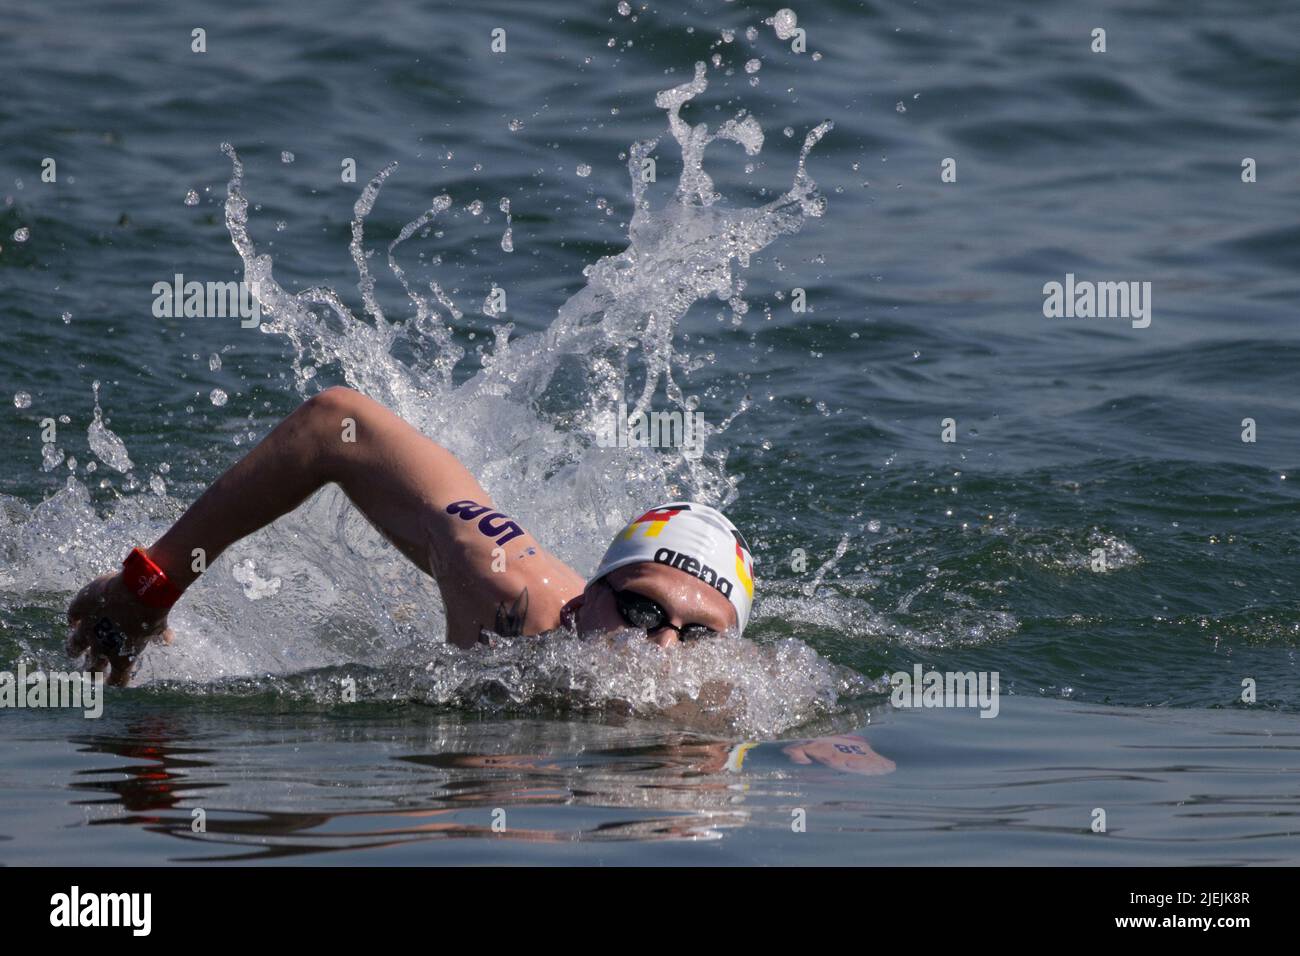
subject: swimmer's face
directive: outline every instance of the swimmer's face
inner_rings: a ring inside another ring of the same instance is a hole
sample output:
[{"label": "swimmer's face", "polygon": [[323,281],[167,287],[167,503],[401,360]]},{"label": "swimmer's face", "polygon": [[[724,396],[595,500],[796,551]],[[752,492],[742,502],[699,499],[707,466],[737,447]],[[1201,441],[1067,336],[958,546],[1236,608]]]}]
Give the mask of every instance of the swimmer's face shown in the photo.
[{"label": "swimmer's face", "polygon": [[657,604],[666,614],[666,623],[647,632],[647,637],[662,648],[680,642],[680,629],[687,630],[694,624],[720,633],[737,625],[737,616],[734,606],[717,590],[684,571],[652,562],[641,562],[617,569],[589,586],[584,593],[581,607],[577,611],[576,622],[579,633],[584,636],[612,633],[634,627],[621,613],[615,592],[622,592],[625,601],[635,596]]}]

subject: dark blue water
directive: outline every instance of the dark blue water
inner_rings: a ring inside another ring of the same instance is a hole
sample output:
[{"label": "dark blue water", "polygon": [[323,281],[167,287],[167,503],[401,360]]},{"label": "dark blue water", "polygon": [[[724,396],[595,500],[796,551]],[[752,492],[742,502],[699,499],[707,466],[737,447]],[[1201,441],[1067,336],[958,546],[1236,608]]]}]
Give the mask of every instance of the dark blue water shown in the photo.
[{"label": "dark blue water", "polygon": [[[113,695],[101,722],[37,712],[0,714],[13,748],[0,761],[0,859],[70,861],[90,838],[104,863],[224,856],[230,848],[177,843],[199,804],[243,847],[249,818],[292,847],[290,814],[314,815],[305,844],[345,863],[478,859],[488,809],[546,790],[528,827],[565,838],[493,842],[493,860],[685,862],[706,842],[727,862],[914,862],[917,849],[966,862],[1295,862],[1300,552],[1299,170],[1300,8],[1288,3],[834,3],[796,9],[808,49],[797,55],[762,21],[776,10],[723,2],[618,12],[615,4],[88,4],[0,5],[0,335],[0,667],[62,665],[60,615],[77,587],[165,528],[194,496],[312,390],[345,381],[388,401],[466,459],[497,498],[585,574],[603,547],[603,513],[627,513],[656,491],[714,492],[756,548],[760,590],[748,637],[765,649],[800,641],[824,666],[755,688],[750,726],[728,734],[647,718],[629,728],[597,705],[565,714],[503,677],[504,694],[443,682],[432,692],[414,677],[441,633],[438,597],[331,495],[223,557],[177,612],[178,645],[148,659],[143,686]],[[751,209],[788,190],[805,134],[824,119],[835,124],[807,160],[827,207],[735,269],[746,310],[706,295],[676,323],[674,348],[701,360],[676,376],[713,424],[753,403],[711,442],[707,479],[581,456],[561,442],[586,381],[563,364],[546,392],[460,403],[503,321],[480,307],[494,285],[508,290],[513,339],[549,328],[595,261],[624,251],[633,209],[626,161],[631,143],[660,137],[651,204],[666,204],[683,165],[654,94],[688,81],[703,60],[710,85],[681,115],[712,127],[748,109],[767,135],[758,157],[721,142],[705,158],[726,208]],[[241,279],[224,208],[232,168],[223,141],[244,160],[250,232],[286,290],[332,285],[357,317],[325,338],[240,328],[237,319],[154,317],[155,282]],[[412,275],[436,280],[462,314],[447,324],[464,355],[445,386],[428,374],[432,344],[410,335],[386,358],[346,330],[385,328],[365,311],[348,251],[354,203],[367,179],[397,161],[365,226],[378,303],[393,322],[413,311],[383,264],[388,241],[444,192],[453,206],[400,254]],[[774,761],[753,770],[751,808],[715,827],[714,791],[738,782],[682,749],[747,735],[772,740],[861,730],[899,769],[876,779]],[[997,720],[891,710],[884,696],[841,687],[834,707],[810,704],[843,670],[871,681],[914,665],[1001,673],[1004,710]],[[1150,282],[1151,320],[1044,317],[1044,283],[1078,280]],[[378,850],[384,815],[360,817],[345,839],[317,839],[341,811],[468,809],[440,839]],[[321,676],[352,665],[377,669],[372,699],[355,715],[322,690]],[[466,770],[451,755],[545,754],[563,769]],[[1088,831],[1092,808],[1130,806],[1123,841]],[[125,472],[92,430],[98,381],[102,422],[130,454]],[[632,811],[645,772],[679,798]],[[58,420],[58,460],[42,470],[42,419]],[[825,808],[802,835],[789,833],[790,805]],[[627,836],[596,851],[578,837],[608,824]],[[201,782],[160,791],[140,766]],[[1053,780],[1040,805],[1030,790],[1043,772]],[[207,53],[191,52],[193,28],[206,29]],[[508,197],[513,253],[501,249]],[[683,827],[641,825],[682,814]]]}]

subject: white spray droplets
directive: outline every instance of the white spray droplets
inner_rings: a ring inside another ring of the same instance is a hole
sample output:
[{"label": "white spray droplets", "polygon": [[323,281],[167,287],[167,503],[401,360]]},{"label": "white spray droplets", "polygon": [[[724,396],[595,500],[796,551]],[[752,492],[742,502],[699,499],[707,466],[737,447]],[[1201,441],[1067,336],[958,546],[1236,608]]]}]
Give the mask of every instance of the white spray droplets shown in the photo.
[{"label": "white spray droplets", "polygon": [[87,431],[88,442],[91,450],[101,462],[122,473],[126,473],[134,467],[123,441],[104,424],[99,398],[100,382],[96,380],[93,384],[94,400],[93,420]]},{"label": "white spray droplets", "polygon": [[258,601],[276,595],[281,589],[282,581],[280,577],[263,578],[257,574],[257,563],[255,559],[249,558],[232,565],[231,572],[233,579],[240,584],[244,595],[250,601]]},{"label": "white spray droplets", "polygon": [[509,198],[503,196],[499,201],[499,210],[504,213],[506,220],[506,227],[501,238],[500,244],[502,251],[509,253],[514,252],[512,229],[512,223],[511,206]]},{"label": "white spray droplets", "polygon": [[794,37],[798,21],[795,11],[789,8],[781,8],[769,21],[772,25],[778,39],[787,40]]},{"label": "white spray droplets", "polygon": [[64,452],[52,443],[42,443],[41,449],[42,463],[42,471],[47,472],[51,471],[64,461]]}]

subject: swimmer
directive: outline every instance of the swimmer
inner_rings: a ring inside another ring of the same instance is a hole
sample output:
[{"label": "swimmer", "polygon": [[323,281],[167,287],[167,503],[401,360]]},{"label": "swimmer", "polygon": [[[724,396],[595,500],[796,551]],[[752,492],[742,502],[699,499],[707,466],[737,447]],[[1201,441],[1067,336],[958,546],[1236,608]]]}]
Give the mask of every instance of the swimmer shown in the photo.
[{"label": "swimmer", "polygon": [[68,655],[85,656],[88,669],[108,673],[109,684],[126,685],[143,649],[151,643],[174,641],[167,613],[194,581],[230,545],[292,511],[327,483],[338,484],[353,504],[397,549],[435,580],[445,605],[447,641],[464,648],[490,641],[490,634],[528,637],[567,627],[585,638],[634,628],[661,647],[745,631],[754,594],[752,555],[743,537],[730,521],[710,506],[684,501],[666,503],[638,515],[615,537],[590,580],[585,580],[493,504],[487,492],[455,456],[382,405],[351,389],[333,386],[307,400],[217,481],[149,548],[132,548],[121,571],[92,580],[70,602]]}]

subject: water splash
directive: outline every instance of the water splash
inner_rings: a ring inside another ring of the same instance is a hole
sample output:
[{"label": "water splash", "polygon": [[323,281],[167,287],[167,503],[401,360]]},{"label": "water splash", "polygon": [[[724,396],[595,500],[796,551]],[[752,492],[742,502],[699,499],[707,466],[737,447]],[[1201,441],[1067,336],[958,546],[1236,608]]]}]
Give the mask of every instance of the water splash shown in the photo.
[{"label": "water splash", "polygon": [[156,681],[156,690],[227,696],[261,696],[272,692],[281,703],[295,702],[303,707],[336,706],[351,700],[413,702],[429,706],[499,715],[526,713],[579,714],[642,718],[704,733],[770,736],[834,713],[841,699],[885,690],[885,685],[827,661],[801,641],[786,638],[764,647],[732,636],[661,651],[636,631],[584,641],[566,632],[538,638],[497,638],[491,647],[479,646],[467,651],[439,642],[419,642],[380,667],[339,666],[305,673],[219,681],[200,688],[170,680]]},{"label": "water splash", "polygon": [[[651,500],[683,494],[724,506],[736,496],[735,482],[725,472],[725,453],[643,455],[619,476],[607,452],[593,445],[600,421],[623,401],[636,364],[643,377],[628,412],[634,416],[649,409],[661,385],[667,402],[684,412],[695,411],[699,399],[686,395],[676,378],[697,368],[701,360],[674,350],[673,337],[678,322],[694,303],[712,294],[740,313],[746,308],[734,267],[748,268],[752,255],[825,211],[825,203],[807,169],[808,154],[832,126],[823,122],[806,135],[790,190],[757,209],[724,206],[703,166],[706,147],[719,139],[737,142],[752,156],[761,150],[764,136],[756,119],[742,112],[710,134],[706,124],[692,125],[681,119],[681,107],[708,89],[704,63],[699,62],[691,82],[657,93],[656,104],[667,111],[669,129],[682,154],[683,169],[672,200],[657,210],[648,202],[641,164],[659,141],[633,144],[629,166],[635,207],[626,250],[585,268],[586,286],[566,302],[546,332],[516,341],[501,333],[482,357],[483,369],[458,388],[451,388],[452,372],[465,353],[454,341],[451,324],[462,315],[434,281],[429,283],[437,306],[412,289],[393,255],[395,247],[450,206],[446,197],[404,228],[389,248],[389,265],[416,307],[416,314],[405,323],[389,323],[378,305],[363,246],[365,221],[395,164],[388,165],[365,188],[354,209],[352,255],[369,324],[355,320],[332,288],[312,288],[291,296],[274,281],[271,257],[259,254],[248,233],[242,163],[229,143],[222,147],[233,163],[226,207],[227,226],[267,321],[262,330],[287,336],[294,345],[297,386],[303,394],[312,376],[303,366],[337,363],[348,384],[378,399],[459,454],[491,493],[496,489],[545,541],[557,540],[560,556],[581,554],[580,567],[631,511]],[[597,504],[595,522],[573,524],[572,517],[555,515],[553,492],[538,492],[539,475],[576,483],[573,492]],[[428,361],[406,365],[392,356],[399,340]],[[581,405],[556,404],[560,394],[580,396]],[[723,427],[704,425],[704,444]],[[319,306],[332,313],[342,326],[316,314]],[[562,387],[550,388],[558,375],[567,375]],[[744,410],[744,405],[725,417],[723,426]],[[491,422],[492,429],[464,428]]]}]

